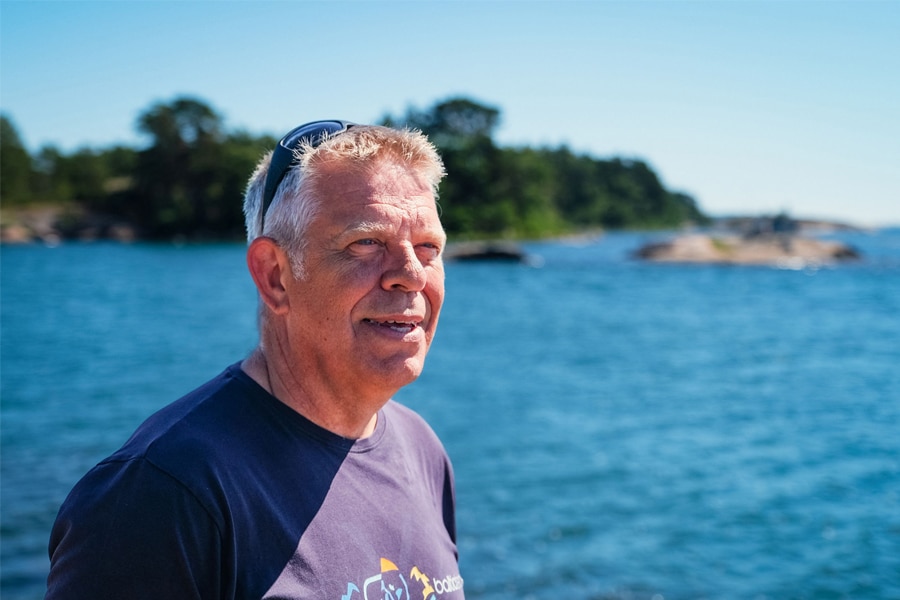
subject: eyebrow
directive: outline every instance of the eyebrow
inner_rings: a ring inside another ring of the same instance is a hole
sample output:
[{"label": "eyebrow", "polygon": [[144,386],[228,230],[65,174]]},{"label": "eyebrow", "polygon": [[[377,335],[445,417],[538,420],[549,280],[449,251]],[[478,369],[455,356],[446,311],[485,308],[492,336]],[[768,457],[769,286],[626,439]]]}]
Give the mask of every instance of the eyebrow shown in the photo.
[{"label": "eyebrow", "polygon": [[[372,221],[362,221],[349,225],[335,236],[335,240],[362,235],[369,235],[382,234],[388,232],[392,232],[394,228],[378,222]],[[418,231],[426,237],[433,237],[440,240],[442,246],[445,243],[447,238],[445,230],[441,227],[434,228],[429,227],[425,230]]]},{"label": "eyebrow", "polygon": [[354,223],[348,226],[340,232],[339,236],[370,233],[380,233],[388,230],[389,228],[379,223],[371,221],[361,221],[363,222]]}]

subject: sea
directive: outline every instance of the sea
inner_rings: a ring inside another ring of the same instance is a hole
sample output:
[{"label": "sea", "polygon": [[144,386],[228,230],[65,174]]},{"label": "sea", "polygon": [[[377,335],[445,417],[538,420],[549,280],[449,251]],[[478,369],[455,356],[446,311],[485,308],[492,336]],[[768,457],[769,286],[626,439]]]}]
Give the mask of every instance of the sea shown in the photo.
[{"label": "sea", "polygon": [[[900,600],[900,228],[830,234],[860,250],[863,260],[837,266],[796,268],[655,264],[633,259],[635,249],[668,234],[633,232],[523,244],[529,263],[447,263],[447,298],[424,374],[396,397],[425,416],[443,441],[453,461],[456,477],[459,561],[467,599],[719,600]],[[245,356],[256,345],[256,298],[241,244],[64,243],[57,246],[4,246],[0,251],[2,326],[0,409],[0,518],[0,595],[5,600],[41,599],[49,566],[47,543],[52,522],[69,489],[90,467],[116,449],[144,418]]]}]

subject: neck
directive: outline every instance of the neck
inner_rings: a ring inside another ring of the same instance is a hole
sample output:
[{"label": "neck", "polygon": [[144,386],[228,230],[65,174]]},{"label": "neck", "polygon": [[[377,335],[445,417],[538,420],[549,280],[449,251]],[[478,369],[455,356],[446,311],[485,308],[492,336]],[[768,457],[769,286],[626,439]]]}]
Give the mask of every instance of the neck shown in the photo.
[{"label": "neck", "polygon": [[348,398],[320,386],[317,388],[313,379],[304,377],[302,373],[303,368],[284,360],[278,360],[279,354],[266,351],[261,344],[242,362],[241,369],[274,397],[317,425],[340,436],[351,439],[362,439],[370,436],[375,430],[378,410],[387,402],[388,398],[368,402],[360,402],[358,398]]}]

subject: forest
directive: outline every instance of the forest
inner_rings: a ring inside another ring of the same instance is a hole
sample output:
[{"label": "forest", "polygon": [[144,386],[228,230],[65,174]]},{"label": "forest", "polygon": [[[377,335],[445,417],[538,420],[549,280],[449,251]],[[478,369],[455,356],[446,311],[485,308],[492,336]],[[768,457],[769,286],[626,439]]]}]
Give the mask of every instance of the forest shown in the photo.
[{"label": "forest", "polygon": [[[146,145],[137,148],[118,145],[100,149],[83,148],[67,154],[50,145],[31,155],[25,147],[10,115],[0,115],[0,194],[5,228],[15,216],[40,207],[54,207],[54,228],[62,238],[110,237],[113,228],[126,229],[139,239],[231,240],[243,237],[242,198],[246,182],[259,158],[278,141],[274,135],[229,130],[217,110],[203,99],[187,96],[154,104],[139,114],[135,125]],[[379,123],[421,129],[434,142],[443,157],[448,174],[440,189],[441,218],[451,239],[532,239],[600,229],[639,229],[675,227],[707,220],[694,199],[686,194],[666,189],[649,164],[642,160],[615,157],[603,159],[573,152],[566,148],[500,147],[493,139],[501,118],[500,109],[465,98],[450,98],[424,110],[410,107],[404,115],[385,115]]]}]

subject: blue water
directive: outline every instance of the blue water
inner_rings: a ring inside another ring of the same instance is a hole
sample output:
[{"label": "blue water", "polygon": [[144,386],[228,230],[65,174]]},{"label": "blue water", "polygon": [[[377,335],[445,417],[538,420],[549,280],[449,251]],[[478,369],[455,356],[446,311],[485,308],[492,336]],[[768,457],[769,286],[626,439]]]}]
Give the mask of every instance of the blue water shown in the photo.
[{"label": "blue water", "polygon": [[[444,441],[456,465],[461,567],[468,599],[546,598],[629,600],[900,599],[900,229],[843,235],[867,256],[861,264],[813,270],[643,264],[627,257],[647,236],[622,233],[588,241],[530,244],[528,250],[543,261],[540,267],[499,264],[448,264],[447,300],[425,374],[397,397],[424,414]],[[71,244],[58,247],[4,247],[2,251],[2,597],[6,600],[41,598],[47,565],[47,534],[61,500],[84,471],[121,444],[143,418],[249,352],[255,341],[255,297],[239,245],[198,246]]]}]

